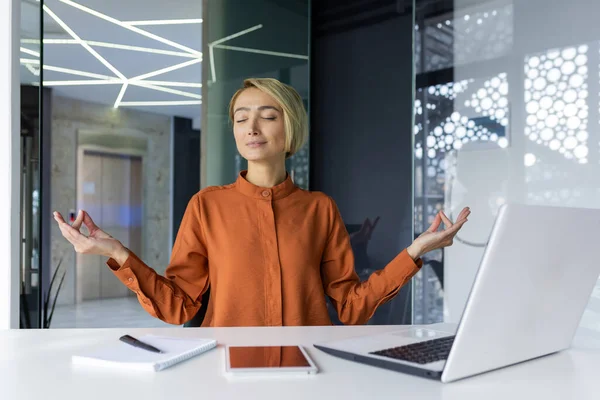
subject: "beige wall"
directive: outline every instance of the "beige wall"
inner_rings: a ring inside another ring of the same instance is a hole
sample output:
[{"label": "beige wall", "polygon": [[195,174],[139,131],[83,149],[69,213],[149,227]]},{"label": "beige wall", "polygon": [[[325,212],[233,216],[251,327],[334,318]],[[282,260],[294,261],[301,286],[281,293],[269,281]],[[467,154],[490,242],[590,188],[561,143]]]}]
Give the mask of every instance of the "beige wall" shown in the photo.
[{"label": "beige wall", "polygon": [[[145,234],[141,258],[160,273],[164,272],[168,262],[170,251],[169,235],[171,186],[169,181],[170,177],[170,151],[171,117],[125,109],[115,109],[111,107],[58,96],[54,96],[52,106],[52,145],[51,209],[66,214],[77,206],[77,136],[83,132],[93,132],[97,134],[118,135],[124,137],[147,138],[146,160],[144,171],[145,182],[144,207]],[[73,304],[76,296],[75,255],[70,245],[62,236],[54,224],[51,235],[51,259],[53,271],[62,254],[64,254],[63,264],[68,270],[57,304]]]}]

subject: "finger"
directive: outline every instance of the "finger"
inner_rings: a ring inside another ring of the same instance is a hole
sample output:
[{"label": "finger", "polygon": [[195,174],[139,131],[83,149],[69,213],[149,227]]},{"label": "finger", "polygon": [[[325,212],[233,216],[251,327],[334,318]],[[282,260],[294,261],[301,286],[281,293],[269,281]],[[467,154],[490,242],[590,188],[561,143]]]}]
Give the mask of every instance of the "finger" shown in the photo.
[{"label": "finger", "polygon": [[460,220],[467,215],[470,211],[469,207],[466,207],[462,209],[460,213],[457,217],[456,219],[457,221]]},{"label": "finger", "polygon": [[435,249],[442,248],[452,245],[454,238],[459,230],[468,220],[464,219],[462,221],[454,223],[453,226],[441,232],[437,232],[432,235],[431,239],[432,243],[435,243],[434,247]]},{"label": "finger", "polygon": [[83,215],[83,222],[90,232],[91,233],[99,229],[90,216],[86,211],[82,211]]},{"label": "finger", "polygon": [[72,245],[76,245],[77,238],[72,234],[71,230],[73,230],[73,229],[70,225],[65,222],[61,222],[60,224],[59,222],[59,228],[64,238],[68,240]]},{"label": "finger", "polygon": [[471,213],[470,209],[469,211],[465,212],[466,213],[461,213],[454,223],[454,225],[458,223],[460,221],[462,221],[468,218]]},{"label": "finger", "polygon": [[60,224],[61,223],[65,223],[63,216],[58,212],[54,211],[53,214],[55,221],[56,221]]},{"label": "finger", "polygon": [[75,229],[79,231],[79,230],[81,227],[83,220],[83,213],[80,209],[75,220],[72,224],[71,226]]},{"label": "finger", "polygon": [[433,222],[427,230],[427,232],[432,232],[432,233],[437,231],[441,223],[441,217],[439,212],[435,217]]},{"label": "finger", "polygon": [[88,241],[89,243],[89,238],[84,235],[80,232],[69,225],[65,223],[66,224],[61,224],[61,231],[63,232],[63,236],[72,244],[77,252],[81,253],[86,251],[89,246]]},{"label": "finger", "polygon": [[445,215],[443,211],[440,211],[440,216],[446,228],[449,228],[453,226],[453,224],[449,218]]},{"label": "finger", "polygon": [[445,231],[450,236],[455,236],[457,233],[468,220],[469,219],[465,218],[461,220],[453,224],[454,225]]},{"label": "finger", "polygon": [[75,245],[75,241],[76,239],[73,234],[72,236],[71,230],[75,229],[73,228],[66,222],[61,214],[57,212],[54,212],[53,214],[56,221],[57,221],[59,229],[60,229],[62,234],[71,244]]},{"label": "finger", "polygon": [[60,224],[59,227],[64,236],[68,239],[71,239],[76,240],[80,237],[85,237],[85,235],[84,235],[76,229],[72,227],[72,226],[65,222]]}]

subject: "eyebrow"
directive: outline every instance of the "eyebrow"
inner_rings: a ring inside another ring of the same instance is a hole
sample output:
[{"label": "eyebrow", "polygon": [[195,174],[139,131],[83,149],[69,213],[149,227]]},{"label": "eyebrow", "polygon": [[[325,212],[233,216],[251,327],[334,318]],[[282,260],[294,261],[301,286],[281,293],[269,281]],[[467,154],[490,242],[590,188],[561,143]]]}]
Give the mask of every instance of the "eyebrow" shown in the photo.
[{"label": "eyebrow", "polygon": [[[277,108],[277,107],[265,105],[266,106],[262,106],[258,107],[259,112],[260,111],[268,109],[271,109],[280,112],[282,111]],[[250,108],[248,107],[238,107],[234,112],[234,114],[238,112],[239,111],[250,111]]]}]

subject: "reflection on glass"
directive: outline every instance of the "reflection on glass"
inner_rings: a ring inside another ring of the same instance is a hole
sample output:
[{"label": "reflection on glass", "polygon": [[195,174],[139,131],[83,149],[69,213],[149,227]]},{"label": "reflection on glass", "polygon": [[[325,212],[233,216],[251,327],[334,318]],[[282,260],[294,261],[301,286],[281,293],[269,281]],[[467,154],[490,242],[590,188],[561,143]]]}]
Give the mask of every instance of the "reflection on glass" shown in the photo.
[{"label": "reflection on glass", "polygon": [[[501,1],[488,4],[481,0],[481,5],[462,10],[460,6],[461,1],[456,0],[454,14],[448,13],[428,17],[422,10],[416,14],[415,37],[415,64],[417,73],[428,72],[481,61],[494,59],[507,54],[511,51],[514,36],[513,27],[513,17],[514,9],[512,1]],[[422,1],[416,0],[418,9],[423,10],[419,6]]]},{"label": "reflection on glass", "polygon": [[[600,37],[592,27],[589,16],[600,11],[599,4],[575,0],[573,18],[583,21],[565,37],[560,29],[565,4],[557,0],[518,2],[511,1],[479,2],[455,0],[451,12],[439,14],[422,7],[416,17],[415,60],[418,66],[415,108],[415,234],[426,227],[437,210],[443,208],[450,213],[466,204],[472,207],[471,224],[466,225],[451,247],[425,261],[428,266],[415,280],[414,305],[416,322],[457,321],[460,317],[498,209],[506,202],[546,205],[599,208],[600,190],[597,177],[600,173],[600,60]],[[600,298],[596,287],[582,321],[583,328],[600,330]],[[542,7],[545,17],[538,18]]]},{"label": "reflection on glass", "polygon": [[[206,163],[204,186],[229,184],[235,180],[239,171],[246,169],[246,162],[237,152],[227,113],[228,103],[235,91],[240,88],[244,79],[251,77],[271,77],[294,87],[304,99],[305,107],[308,111],[308,55],[309,33],[308,2],[296,2],[292,4],[262,0],[243,2],[232,0],[208,0],[205,7],[206,19],[210,21],[205,51],[210,66],[206,80],[206,102],[207,116],[205,121]],[[308,189],[309,155],[308,144],[285,162],[286,166],[295,183],[301,188]]]},{"label": "reflection on glass", "polygon": [[[597,179],[600,168],[600,138],[598,127],[598,88],[600,75],[589,73],[593,70],[598,71],[597,56],[600,51],[600,43],[586,41],[563,47],[555,47],[539,52],[526,54],[523,60],[524,71],[525,137],[524,154],[526,201],[533,204],[597,208],[600,203],[600,190]],[[581,328],[600,331],[600,282],[594,290],[581,322]],[[596,65],[590,63],[594,60]]]},{"label": "reflection on glass", "polygon": [[[588,105],[586,100],[589,96],[588,87],[588,45],[583,45],[576,47],[570,47],[562,49],[555,49],[539,54],[525,57],[525,92],[526,122],[525,133],[528,139],[553,151],[561,154],[568,160],[574,159],[579,163],[584,164],[588,163]],[[527,153],[527,166],[534,166],[537,157],[532,153]]]},{"label": "reflection on glass", "polygon": [[[203,86],[204,105],[202,146],[205,148],[202,167],[202,186],[225,185],[235,181],[239,171],[247,169],[247,163],[237,151],[227,110],[230,99],[241,86],[244,79],[252,77],[274,78],[295,88],[303,100],[305,109],[309,111],[309,80],[308,57],[309,31],[308,2],[276,2],[268,0],[239,1],[235,0],[206,0],[203,9],[204,20],[211,21],[207,26],[203,50],[208,67]],[[286,169],[296,185],[304,189],[309,189],[309,138],[304,147],[286,161]],[[201,309],[189,326],[200,326],[210,298],[210,287],[203,297]]]},{"label": "reflection on glass", "polygon": [[[487,78],[478,78],[446,83],[417,89],[415,103],[415,147],[414,151],[415,163],[415,234],[419,235],[427,229],[438,211],[444,208],[451,219],[453,209],[460,209],[466,188],[465,183],[456,180],[458,160],[457,153],[470,148],[483,149],[506,148],[509,144],[508,127],[509,123],[508,90],[507,74],[502,72]],[[425,270],[415,278],[415,298],[421,301],[415,301],[415,323],[435,323],[443,320],[443,251],[435,251],[425,257]],[[481,175],[472,179],[478,185],[490,186],[491,181],[483,169],[479,169]],[[459,242],[470,226],[466,226],[457,238]],[[473,243],[473,240],[463,239],[467,243]],[[444,205],[450,205],[449,209]]]},{"label": "reflection on glass", "polygon": [[[145,0],[127,0],[125,8],[118,2],[69,2],[46,0],[44,4],[44,90],[50,92],[44,102],[52,111],[48,113],[52,129],[44,132],[51,142],[44,155],[52,159],[51,176],[41,190],[41,205],[60,212],[66,217],[84,208],[98,225],[132,249],[159,273],[163,273],[169,261],[172,243],[188,201],[199,189],[202,70],[201,63],[209,58],[202,55],[202,1],[179,2],[177,8],[165,2],[150,8]],[[53,224],[45,237],[50,242],[42,255],[48,256],[47,286],[61,259],[62,264],[52,289],[52,296],[59,296],[51,328],[80,328],[132,326],[147,327],[166,325],[141,308],[133,292],[123,285],[106,266],[106,258],[87,254],[78,255],[56,227],[51,217],[43,219]],[[24,68],[35,67],[34,61],[24,61]],[[65,278],[58,291],[64,273]]]},{"label": "reflection on glass", "polygon": [[256,347],[229,347],[229,355],[232,368],[264,368],[295,367],[311,367],[298,346],[258,346]]}]

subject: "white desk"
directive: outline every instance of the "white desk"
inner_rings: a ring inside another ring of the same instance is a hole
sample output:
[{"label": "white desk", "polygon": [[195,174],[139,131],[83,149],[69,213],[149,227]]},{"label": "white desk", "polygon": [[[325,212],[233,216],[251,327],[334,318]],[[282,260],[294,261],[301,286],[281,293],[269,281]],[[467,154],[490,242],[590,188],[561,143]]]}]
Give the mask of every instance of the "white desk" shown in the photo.
[{"label": "white desk", "polygon": [[[357,327],[243,328],[195,329],[172,328],[144,329],[119,329],[27,330],[0,331],[0,400],[46,399],[53,400],[181,399],[282,399],[286,400],[303,399],[362,399],[458,399],[462,400],[517,399],[600,399],[600,336],[580,331],[571,350],[454,383],[445,384],[335,358],[312,347],[312,343],[398,329],[393,326],[363,326]],[[187,337],[214,337],[221,343],[218,348],[174,367],[157,373],[122,371],[111,369],[93,370],[71,365],[71,354],[99,343],[113,341],[126,332],[135,335],[149,333]],[[224,344],[265,345],[303,344],[320,368],[320,373],[309,377],[231,380],[224,376]]]}]

